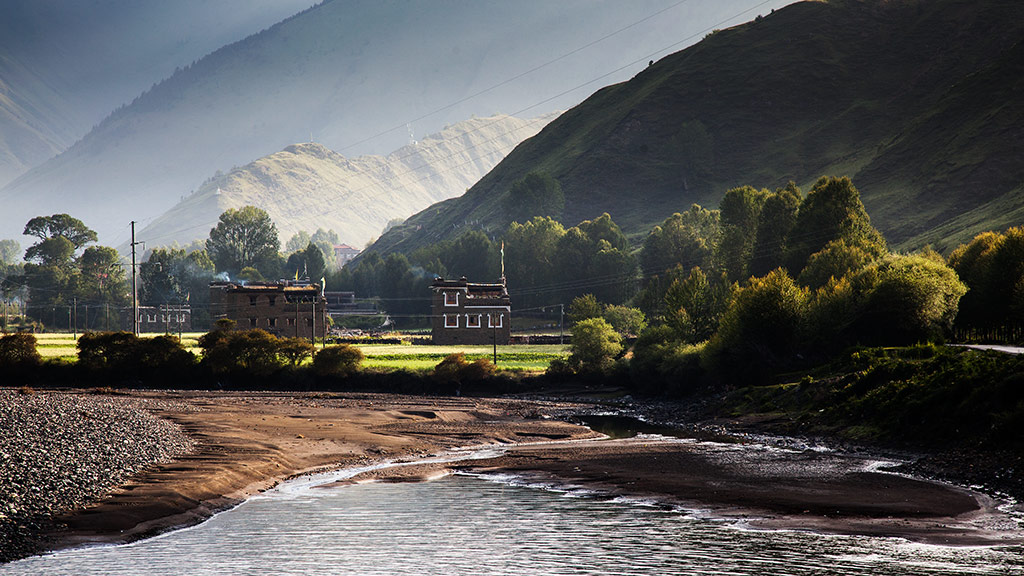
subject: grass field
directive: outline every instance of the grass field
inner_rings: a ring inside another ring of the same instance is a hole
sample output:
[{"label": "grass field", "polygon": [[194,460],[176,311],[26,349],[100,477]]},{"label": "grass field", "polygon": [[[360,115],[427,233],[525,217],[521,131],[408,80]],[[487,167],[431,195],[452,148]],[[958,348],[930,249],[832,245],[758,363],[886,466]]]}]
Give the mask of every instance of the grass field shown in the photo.
[{"label": "grass field", "polygon": [[[362,366],[369,368],[394,369],[403,369],[413,371],[427,371],[432,369],[447,355],[460,352],[466,354],[466,359],[470,361],[480,358],[493,359],[493,348],[489,346],[432,346],[397,344],[393,345],[356,345],[366,356]],[[497,366],[500,370],[520,372],[540,372],[546,370],[551,361],[556,358],[565,358],[568,354],[568,346],[558,345],[506,345],[497,347]]]},{"label": "grass field", "polygon": [[[355,345],[365,354],[364,367],[374,369],[406,370],[417,372],[432,370],[446,355],[462,352],[469,361],[481,358],[493,359],[493,350],[491,346],[447,346],[396,344]],[[499,370],[518,372],[543,372],[553,359],[567,357],[568,345],[505,345],[497,347]],[[57,358],[72,361],[77,359],[76,342],[72,334],[58,333],[36,334],[38,352],[45,358]],[[203,333],[196,332],[182,334],[183,345],[191,352],[199,356],[202,351],[197,345],[197,340]],[[142,334],[144,338],[161,334]]]},{"label": "grass field", "polygon": [[[34,335],[37,340],[37,349],[43,358],[60,358],[68,360],[77,360],[76,340],[71,333],[38,333]],[[197,355],[202,352],[197,345],[197,339],[205,333],[200,332],[182,333],[182,341],[187,350]],[[163,335],[158,333],[143,333],[141,337],[150,337]]]}]

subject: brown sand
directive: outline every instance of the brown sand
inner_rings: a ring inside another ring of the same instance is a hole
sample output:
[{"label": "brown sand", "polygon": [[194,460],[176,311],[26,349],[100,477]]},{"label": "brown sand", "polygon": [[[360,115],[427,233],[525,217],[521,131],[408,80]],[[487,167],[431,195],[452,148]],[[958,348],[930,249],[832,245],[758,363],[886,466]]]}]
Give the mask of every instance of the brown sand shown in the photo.
[{"label": "brown sand", "polygon": [[[590,430],[544,417],[548,414],[571,409],[572,405],[523,401],[369,395],[298,395],[239,393],[171,393],[191,409],[164,409],[158,414],[179,423],[197,442],[196,453],[147,471],[99,503],[59,519],[67,528],[53,535],[55,548],[90,542],[129,541],[198,522],[294,475],[385,460],[411,460],[452,448],[496,443],[507,446],[505,454],[489,460],[380,469],[350,481],[424,481],[454,469],[538,474],[595,487],[613,494],[646,496],[714,511],[758,527],[814,530],[833,533],[898,536],[924,542],[960,545],[1024,543],[1019,527],[999,516],[984,496],[952,486],[866,470],[862,462],[831,455],[724,450],[707,452],[693,444],[655,440],[582,441],[598,436]],[[167,397],[166,393],[138,393],[142,396]]]}]

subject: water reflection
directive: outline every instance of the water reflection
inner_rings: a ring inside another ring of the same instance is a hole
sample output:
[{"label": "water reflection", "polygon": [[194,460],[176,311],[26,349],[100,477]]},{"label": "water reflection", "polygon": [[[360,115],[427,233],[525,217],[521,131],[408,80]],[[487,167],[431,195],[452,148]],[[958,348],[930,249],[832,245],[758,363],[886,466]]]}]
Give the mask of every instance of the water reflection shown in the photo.
[{"label": "water reflection", "polygon": [[412,484],[371,484],[312,490],[313,481],[292,484],[252,500],[197,527],[127,546],[83,549],[0,566],[0,574],[152,575],[273,574],[447,575],[462,574],[752,574],[808,575],[813,574],[1011,574],[1024,572],[1024,553],[1020,549],[950,548],[911,544],[891,539],[827,536],[795,532],[752,532],[724,522],[626,500],[610,501],[571,492],[560,492],[512,485],[502,478],[489,480],[455,475],[435,482]]}]

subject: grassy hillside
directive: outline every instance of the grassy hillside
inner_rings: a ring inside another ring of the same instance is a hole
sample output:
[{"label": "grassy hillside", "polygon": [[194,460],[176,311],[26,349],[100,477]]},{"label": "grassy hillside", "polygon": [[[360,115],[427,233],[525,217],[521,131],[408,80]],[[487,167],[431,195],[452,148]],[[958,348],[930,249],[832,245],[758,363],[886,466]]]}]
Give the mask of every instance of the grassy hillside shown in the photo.
[{"label": "grassy hillside", "polygon": [[[96,230],[102,243],[115,245],[127,239],[128,221],[148,222],[171,208],[218,170],[225,172],[296,143],[313,140],[346,155],[382,154],[469,117],[504,113],[533,116],[572,106],[587,94],[575,88],[618,68],[615,80],[625,78],[653,50],[689,37],[706,24],[735,14],[734,9],[712,0],[682,3],[675,0],[652,0],[639,4],[608,0],[421,2],[390,0],[362,2],[328,0],[235,43],[224,46],[180,69],[118,109],[61,154],[29,170],[0,189],[0,237],[16,236],[30,217],[57,212],[71,213]],[[125,26],[137,34],[153,34],[154,29]],[[208,3],[230,10],[235,3]],[[102,40],[117,43],[118,34]],[[640,20],[655,12],[661,17]]]},{"label": "grassy hillside", "polygon": [[727,189],[744,184],[776,188],[793,179],[805,189],[823,174],[851,175],[874,221],[894,246],[908,248],[930,242],[945,249],[981,230],[1019,221],[1024,212],[1024,164],[1019,163],[1024,137],[1024,110],[1020,99],[1024,5],[1010,0],[979,2],[960,0],[872,2],[867,1],[798,2],[748,24],[712,33],[699,44],[660,60],[626,83],[605,87],[518,148],[464,196],[430,207],[380,239],[377,249],[407,251],[428,242],[457,235],[466,222],[478,222],[487,232],[500,233],[509,223],[499,206],[512,183],[531,171],[545,171],[559,180],[567,200],[562,220],[570,225],[608,211],[624,230],[639,238],[665,217],[695,202],[714,207]]},{"label": "grassy hillside", "polygon": [[379,235],[389,220],[407,217],[433,203],[462,194],[524,139],[535,134],[555,116],[549,115],[527,120],[505,115],[465,120],[385,156],[370,155],[349,159],[317,143],[296,144],[209,180],[195,192],[144,228],[137,236],[152,246],[188,243],[206,238],[224,210],[250,205],[265,209],[274,221],[283,241],[299,230],[334,229],[345,243],[360,247]]}]

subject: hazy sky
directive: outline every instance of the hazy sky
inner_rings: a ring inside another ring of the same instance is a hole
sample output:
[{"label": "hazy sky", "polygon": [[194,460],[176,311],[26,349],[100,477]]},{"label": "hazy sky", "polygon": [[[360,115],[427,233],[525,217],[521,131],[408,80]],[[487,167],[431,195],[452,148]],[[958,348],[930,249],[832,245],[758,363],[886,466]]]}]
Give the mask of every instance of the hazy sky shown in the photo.
[{"label": "hazy sky", "polygon": [[313,0],[0,0],[0,55],[17,58],[72,101],[75,107],[71,121],[85,122],[85,129],[101,120],[119,105],[129,102],[141,92],[173,73],[175,67],[186,65],[229,43],[237,41],[317,3]]},{"label": "hazy sky", "polygon": [[[311,138],[348,156],[388,153],[409,142],[473,115],[513,114],[526,118],[572,107],[606,85],[628,80],[653,61],[693,44],[714,29],[736,25],[788,4],[791,0],[430,0],[334,0],[315,12],[224,51],[166,85],[142,108],[136,108],[64,155],[42,165],[0,191],[9,214],[0,214],[0,238],[15,236],[28,217],[57,210],[79,215],[109,243],[122,242],[126,221],[154,219],[213,175]],[[68,101],[67,121],[81,127],[77,136],[175,70],[315,4],[309,0],[0,0],[0,55],[16,58]],[[129,214],[126,199],[140,200]]]}]

